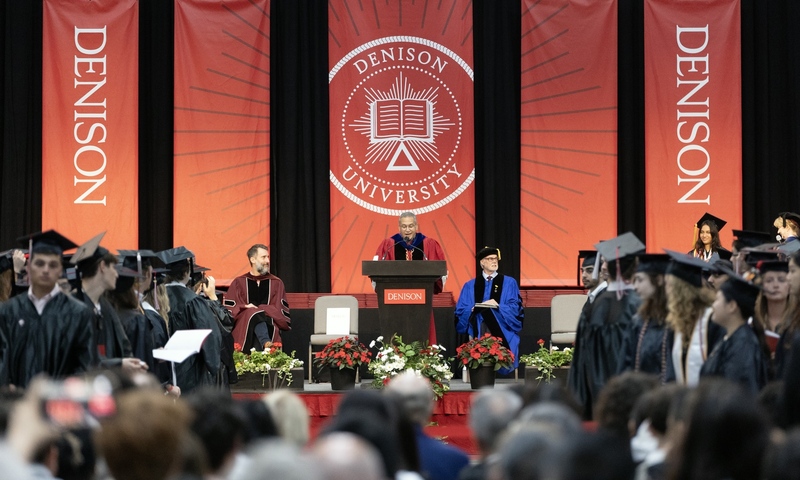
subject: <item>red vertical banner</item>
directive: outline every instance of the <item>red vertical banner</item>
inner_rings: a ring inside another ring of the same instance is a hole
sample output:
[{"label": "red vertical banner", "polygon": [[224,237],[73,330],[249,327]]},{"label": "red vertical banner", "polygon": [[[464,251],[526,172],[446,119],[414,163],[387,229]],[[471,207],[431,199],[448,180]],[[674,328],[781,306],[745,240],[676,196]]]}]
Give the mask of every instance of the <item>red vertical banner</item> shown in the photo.
[{"label": "red vertical banner", "polygon": [[461,285],[476,274],[475,250],[474,191],[472,4],[470,0],[358,2],[345,0],[329,3],[329,75],[331,144],[330,148],[332,292],[372,292],[369,279],[361,275],[361,261],[372,259],[381,241],[399,232],[398,215],[410,210],[418,215],[419,232],[441,242],[448,265],[449,277],[444,289],[459,293]]},{"label": "red vertical banner", "polygon": [[616,236],[617,195],[617,0],[522,0],[521,76],[521,286],[549,286],[574,285],[576,281],[576,261],[578,250],[591,248],[595,242]]},{"label": "red vertical banner", "polygon": [[269,243],[270,187],[269,139],[270,35],[269,0],[175,0],[174,181],[174,243],[184,245],[195,253],[198,263],[210,268],[217,279],[230,279],[250,269],[245,252],[254,243]]},{"label": "red vertical banner", "polygon": [[136,248],[138,244],[138,36],[139,13],[137,0],[97,0],[91,1],[43,0],[43,66],[42,223],[44,229],[56,229],[79,244],[106,229],[104,245],[111,248]]},{"label": "red vertical banner", "polygon": [[[742,192],[741,43],[740,0],[645,0],[645,80],[646,243],[650,251],[658,251],[664,248],[685,251],[692,249],[694,224],[706,211],[725,220],[734,227],[741,225],[742,209]],[[723,247],[729,247],[732,238],[730,228],[721,231]]]}]

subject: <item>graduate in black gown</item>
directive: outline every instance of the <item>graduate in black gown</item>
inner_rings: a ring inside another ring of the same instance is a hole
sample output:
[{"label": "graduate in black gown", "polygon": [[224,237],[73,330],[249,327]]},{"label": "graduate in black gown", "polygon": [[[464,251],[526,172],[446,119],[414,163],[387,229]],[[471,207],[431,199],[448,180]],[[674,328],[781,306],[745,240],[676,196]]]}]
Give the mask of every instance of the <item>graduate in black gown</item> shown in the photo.
[{"label": "graduate in black gown", "polygon": [[179,364],[175,365],[178,386],[185,395],[200,387],[220,385],[223,367],[221,360],[221,335],[217,319],[204,298],[198,295],[188,286],[193,268],[194,253],[182,246],[157,253],[167,267],[166,286],[170,305],[169,322],[170,335],[179,330],[192,329],[210,329],[211,333],[203,343],[200,353],[191,356]]},{"label": "graduate in black gown", "polygon": [[642,254],[637,257],[638,262],[633,279],[634,289],[642,300],[642,304],[633,319],[633,326],[625,340],[624,353],[619,371],[634,371],[657,374],[662,384],[675,380],[671,354],[673,344],[674,334],[666,324],[667,306],[665,287],[665,275],[669,260],[669,256],[665,254]]},{"label": "graduate in black gown", "polygon": [[76,248],[75,244],[53,230],[20,239],[23,244],[33,243],[27,268],[30,285],[27,292],[13,297],[0,306],[0,344],[3,348],[3,360],[0,372],[0,383],[24,388],[36,374],[44,373],[56,378],[61,378],[86,371],[97,363],[97,353],[93,338],[92,313],[85,305],[68,295],[63,294],[56,283],[63,271],[62,258],[63,249]]},{"label": "graduate in black gown", "polygon": [[644,244],[629,232],[611,240],[596,245],[599,252],[607,261],[609,272],[609,285],[593,302],[589,319],[580,328],[576,338],[573,360],[568,377],[568,386],[581,405],[584,419],[591,420],[593,408],[601,391],[608,379],[617,373],[621,360],[623,343],[632,324],[633,318],[641,302],[631,283],[635,265],[635,254],[644,251]]},{"label": "graduate in black gown", "polygon": [[115,309],[104,295],[106,292],[114,289],[119,276],[117,268],[117,257],[101,246],[100,242],[105,233],[103,232],[88,241],[77,250],[69,262],[75,265],[80,278],[80,288],[73,293],[74,297],[85,304],[94,313],[95,339],[101,366],[108,368],[119,367],[130,374],[147,370],[148,366],[139,359],[133,356],[131,345],[120,319]]},{"label": "graduate in black gown", "polygon": [[700,377],[719,376],[741,384],[753,393],[757,393],[766,383],[767,375],[766,363],[761,345],[754,331],[747,323],[747,319],[753,315],[755,302],[760,288],[730,271],[729,278],[716,293],[716,299],[712,305],[713,313],[712,321],[726,329],[726,333],[722,341],[717,343],[700,370]]}]

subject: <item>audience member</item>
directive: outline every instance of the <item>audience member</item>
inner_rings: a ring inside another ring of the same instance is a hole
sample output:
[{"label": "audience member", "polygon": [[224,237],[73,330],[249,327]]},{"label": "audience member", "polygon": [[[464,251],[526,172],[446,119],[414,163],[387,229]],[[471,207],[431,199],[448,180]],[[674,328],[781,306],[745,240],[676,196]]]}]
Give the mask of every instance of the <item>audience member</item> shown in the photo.
[{"label": "audience member", "polygon": [[285,389],[281,389],[270,393],[261,399],[267,406],[276,424],[277,433],[284,439],[294,444],[299,448],[305,447],[308,442],[310,437],[309,427],[309,414],[305,404],[295,393]]},{"label": "audience member", "polygon": [[462,470],[459,476],[459,480],[480,480],[486,478],[486,463],[488,458],[494,451],[499,438],[516,416],[522,406],[522,400],[520,396],[507,390],[484,389],[478,392],[472,397],[469,413],[469,424],[471,432],[477,443],[480,457],[477,463],[470,465]]},{"label": "audience member", "polygon": [[374,447],[354,434],[341,432],[332,432],[324,435],[314,443],[310,451],[311,457],[317,464],[317,471],[322,472],[322,480],[385,480],[392,477],[384,476],[380,458]]}]

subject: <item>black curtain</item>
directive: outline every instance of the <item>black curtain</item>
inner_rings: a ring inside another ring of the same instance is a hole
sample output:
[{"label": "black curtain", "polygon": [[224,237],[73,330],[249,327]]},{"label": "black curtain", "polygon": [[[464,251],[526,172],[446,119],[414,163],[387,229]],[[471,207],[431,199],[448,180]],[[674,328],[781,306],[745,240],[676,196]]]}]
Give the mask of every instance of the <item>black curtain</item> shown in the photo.
[{"label": "black curtain", "polygon": [[140,0],[139,79],[139,246],[157,251],[173,247],[173,119],[174,73],[173,65],[174,49],[173,21],[174,9],[172,2],[161,0]]},{"label": "black curtain", "polygon": [[271,237],[273,270],[285,283],[287,291],[312,292],[329,292],[331,287],[330,252],[330,217],[328,113],[327,16],[327,2],[320,0],[298,2],[294,0],[279,0],[272,2],[271,41]]},{"label": "black curtain", "polygon": [[[330,281],[327,78],[327,3],[322,0],[274,0],[271,9],[272,24],[271,241],[275,271],[286,281],[289,291],[329,291]],[[800,33],[795,26],[800,22],[800,3],[795,0],[742,0],[742,47],[744,228],[768,231],[778,211],[800,209],[800,93]],[[503,270],[510,275],[519,276],[519,96],[520,2],[516,0],[474,0],[475,81],[476,245],[497,245],[504,251]],[[0,173],[0,249],[13,247],[15,237],[41,229],[41,100],[42,1],[11,1],[0,4],[3,62],[2,89],[2,169]],[[140,246],[161,249],[172,245],[172,207],[173,1],[140,0],[140,138],[139,142]],[[619,0],[619,150],[618,229],[644,237],[643,0]]]},{"label": "black curtain", "polygon": [[15,238],[41,229],[41,203],[42,101],[42,23],[43,7],[41,1],[6,1],[0,7],[3,31],[1,35],[3,57],[2,94],[2,168],[0,172],[0,250],[16,247]]},{"label": "black curtain", "polygon": [[502,254],[501,269],[503,273],[519,279],[520,273],[520,178],[521,174],[520,121],[521,8],[518,0],[476,0],[473,5],[474,13],[475,129],[476,249],[491,245],[500,248]]}]

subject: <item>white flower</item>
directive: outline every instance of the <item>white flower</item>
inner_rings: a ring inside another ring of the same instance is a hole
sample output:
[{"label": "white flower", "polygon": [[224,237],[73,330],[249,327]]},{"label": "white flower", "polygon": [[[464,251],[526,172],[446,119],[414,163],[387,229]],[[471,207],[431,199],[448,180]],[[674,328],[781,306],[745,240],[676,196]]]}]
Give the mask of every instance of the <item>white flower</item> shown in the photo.
[{"label": "white flower", "polygon": [[372,348],[374,347],[376,343],[374,339],[373,341],[370,342],[369,347]]},{"label": "white flower", "polygon": [[556,346],[555,345],[551,346],[551,351],[557,351],[560,349]]},{"label": "white flower", "polygon": [[383,342],[384,338],[383,336],[378,336],[376,340],[379,342]]}]

